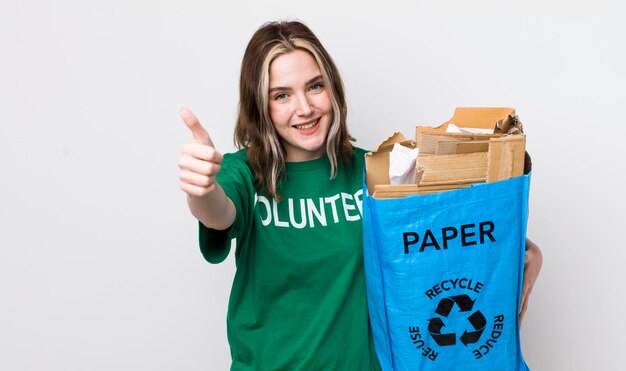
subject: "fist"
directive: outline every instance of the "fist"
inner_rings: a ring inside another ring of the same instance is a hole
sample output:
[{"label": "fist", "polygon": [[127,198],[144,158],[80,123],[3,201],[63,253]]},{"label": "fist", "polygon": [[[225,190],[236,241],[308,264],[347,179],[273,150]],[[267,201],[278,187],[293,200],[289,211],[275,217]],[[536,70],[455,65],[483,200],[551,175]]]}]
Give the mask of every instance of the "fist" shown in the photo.
[{"label": "fist", "polygon": [[202,197],[207,195],[215,189],[216,185],[216,176],[221,169],[220,165],[222,161],[223,157],[215,148],[208,133],[202,126],[196,117],[190,110],[184,108],[180,110],[180,114],[184,122],[192,133],[193,139],[183,146],[182,154],[178,163],[180,171],[179,175],[180,179],[180,188],[190,196]]}]

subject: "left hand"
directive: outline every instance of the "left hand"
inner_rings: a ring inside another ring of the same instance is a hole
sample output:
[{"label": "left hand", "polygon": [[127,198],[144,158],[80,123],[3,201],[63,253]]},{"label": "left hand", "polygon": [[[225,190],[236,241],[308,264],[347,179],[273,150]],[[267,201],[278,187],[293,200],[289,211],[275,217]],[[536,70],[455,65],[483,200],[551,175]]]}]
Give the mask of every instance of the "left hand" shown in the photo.
[{"label": "left hand", "polygon": [[526,313],[528,304],[529,297],[532,291],[534,284],[541,269],[543,259],[541,251],[537,245],[528,238],[526,240],[527,249],[525,253],[524,276],[523,280],[521,304],[519,316],[520,326]]}]

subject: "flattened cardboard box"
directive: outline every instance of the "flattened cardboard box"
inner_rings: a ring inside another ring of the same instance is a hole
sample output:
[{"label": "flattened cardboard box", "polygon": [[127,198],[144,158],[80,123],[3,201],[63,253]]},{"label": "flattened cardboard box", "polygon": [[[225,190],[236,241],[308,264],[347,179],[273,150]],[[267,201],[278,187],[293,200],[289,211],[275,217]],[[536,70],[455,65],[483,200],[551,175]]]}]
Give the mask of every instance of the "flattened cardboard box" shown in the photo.
[{"label": "flattened cardboard box", "polygon": [[[522,128],[513,108],[478,108],[462,107],[456,109],[453,118],[436,127],[417,126],[415,142],[408,140],[400,133],[396,132],[386,139],[373,151],[366,155],[366,185],[375,198],[401,197],[412,194],[421,194],[456,189],[476,183],[503,180],[522,175],[525,171],[524,164],[530,165],[529,157],[525,154],[525,137],[522,132]],[[389,155],[395,143],[411,148],[420,147],[417,166],[413,188],[402,185],[390,185],[389,176]],[[492,129],[495,134],[445,133],[450,123],[462,128]]]}]

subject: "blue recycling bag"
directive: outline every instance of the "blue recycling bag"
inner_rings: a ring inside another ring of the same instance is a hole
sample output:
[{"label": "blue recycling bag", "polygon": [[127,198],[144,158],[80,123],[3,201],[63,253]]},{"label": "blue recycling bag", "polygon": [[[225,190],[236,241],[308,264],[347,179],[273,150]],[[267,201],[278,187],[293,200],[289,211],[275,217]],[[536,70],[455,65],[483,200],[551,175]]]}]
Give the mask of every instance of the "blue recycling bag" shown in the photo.
[{"label": "blue recycling bag", "polygon": [[529,370],[522,357],[519,334],[519,313],[523,274],[530,174],[507,180],[446,192],[392,199],[373,199],[364,184],[363,212],[364,254],[369,313],[376,352],[383,370],[499,370]]}]

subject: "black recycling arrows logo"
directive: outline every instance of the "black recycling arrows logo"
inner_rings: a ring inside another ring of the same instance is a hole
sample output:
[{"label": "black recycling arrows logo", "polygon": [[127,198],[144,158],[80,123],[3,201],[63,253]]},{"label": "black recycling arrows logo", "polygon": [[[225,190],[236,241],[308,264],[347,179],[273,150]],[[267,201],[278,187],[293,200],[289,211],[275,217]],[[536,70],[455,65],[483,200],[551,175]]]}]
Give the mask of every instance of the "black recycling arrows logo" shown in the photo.
[{"label": "black recycling arrows logo", "polygon": [[[472,312],[475,300],[473,300],[467,295],[462,295],[452,296],[441,299],[435,311],[439,315],[447,318],[450,314],[455,304],[459,307],[459,313]],[[477,310],[467,317],[469,323],[474,329],[470,331],[465,330],[459,338],[460,342],[466,345],[478,342],[484,330],[487,322],[481,311]],[[443,346],[455,345],[457,337],[455,333],[442,333],[442,329],[446,326],[442,318],[438,317],[429,319],[428,331],[438,345]]]}]

